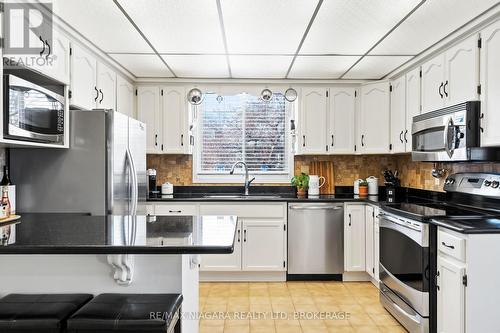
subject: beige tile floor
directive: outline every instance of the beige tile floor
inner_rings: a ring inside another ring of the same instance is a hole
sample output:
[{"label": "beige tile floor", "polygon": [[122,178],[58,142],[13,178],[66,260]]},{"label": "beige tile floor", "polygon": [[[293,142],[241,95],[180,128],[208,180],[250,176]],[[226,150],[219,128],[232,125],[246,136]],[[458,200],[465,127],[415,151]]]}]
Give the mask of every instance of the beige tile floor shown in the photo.
[{"label": "beige tile floor", "polygon": [[[406,332],[392,316],[379,304],[378,291],[370,282],[301,282],[253,283],[235,282],[237,283],[200,283],[200,310],[203,315],[200,321],[200,333],[274,333],[294,333],[351,332],[381,332],[385,333],[400,332]],[[273,313],[284,317],[270,317]],[[317,317],[299,317],[300,315]]]}]

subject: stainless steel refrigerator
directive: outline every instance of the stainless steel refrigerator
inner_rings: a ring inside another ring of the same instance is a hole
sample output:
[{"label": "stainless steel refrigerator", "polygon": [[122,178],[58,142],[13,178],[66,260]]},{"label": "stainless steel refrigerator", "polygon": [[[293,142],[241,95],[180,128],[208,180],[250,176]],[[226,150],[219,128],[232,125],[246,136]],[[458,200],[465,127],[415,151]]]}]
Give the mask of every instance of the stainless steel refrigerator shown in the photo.
[{"label": "stainless steel refrigerator", "polygon": [[127,116],[111,110],[70,110],[70,149],[11,149],[10,157],[11,177],[18,187],[17,202],[19,212],[89,213],[95,215],[116,215],[145,214],[146,190],[146,125]]}]

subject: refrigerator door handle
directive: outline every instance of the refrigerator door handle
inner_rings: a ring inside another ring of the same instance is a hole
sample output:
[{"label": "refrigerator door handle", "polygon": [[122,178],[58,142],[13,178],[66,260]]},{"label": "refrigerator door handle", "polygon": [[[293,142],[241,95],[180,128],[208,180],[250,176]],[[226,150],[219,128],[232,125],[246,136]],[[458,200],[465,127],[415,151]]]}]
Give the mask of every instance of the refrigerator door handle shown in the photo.
[{"label": "refrigerator door handle", "polygon": [[137,211],[138,197],[138,185],[137,174],[134,161],[131,153],[129,148],[127,148],[126,153],[127,159],[129,163],[131,176],[132,180],[132,193],[130,215],[136,215]]}]

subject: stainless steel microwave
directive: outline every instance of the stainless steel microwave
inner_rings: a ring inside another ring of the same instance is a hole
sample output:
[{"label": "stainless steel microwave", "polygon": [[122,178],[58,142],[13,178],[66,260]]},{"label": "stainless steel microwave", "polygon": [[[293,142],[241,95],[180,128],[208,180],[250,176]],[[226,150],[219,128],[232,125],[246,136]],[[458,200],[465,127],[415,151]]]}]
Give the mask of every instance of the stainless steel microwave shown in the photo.
[{"label": "stainless steel microwave", "polygon": [[480,146],[480,101],[470,101],[464,103],[419,115],[413,118],[412,131],[412,159],[415,161],[469,161],[475,159],[474,153]]},{"label": "stainless steel microwave", "polygon": [[64,145],[65,100],[63,95],[52,90],[49,86],[45,87],[26,80],[11,74],[4,74],[4,138],[15,140],[37,142]]}]

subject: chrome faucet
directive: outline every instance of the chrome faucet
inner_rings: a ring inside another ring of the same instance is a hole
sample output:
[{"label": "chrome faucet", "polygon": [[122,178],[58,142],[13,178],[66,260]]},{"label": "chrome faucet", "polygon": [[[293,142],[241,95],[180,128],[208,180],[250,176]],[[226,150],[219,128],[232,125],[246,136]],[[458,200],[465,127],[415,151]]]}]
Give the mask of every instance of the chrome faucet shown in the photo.
[{"label": "chrome faucet", "polygon": [[240,164],[244,167],[245,171],[245,181],[244,185],[245,189],[245,195],[248,196],[249,194],[249,189],[250,185],[255,179],[255,177],[254,177],[250,180],[249,181],[249,176],[247,164],[246,163],[242,161],[237,161],[239,162],[234,163],[231,169],[230,174],[233,175],[234,173],[235,167]]}]

